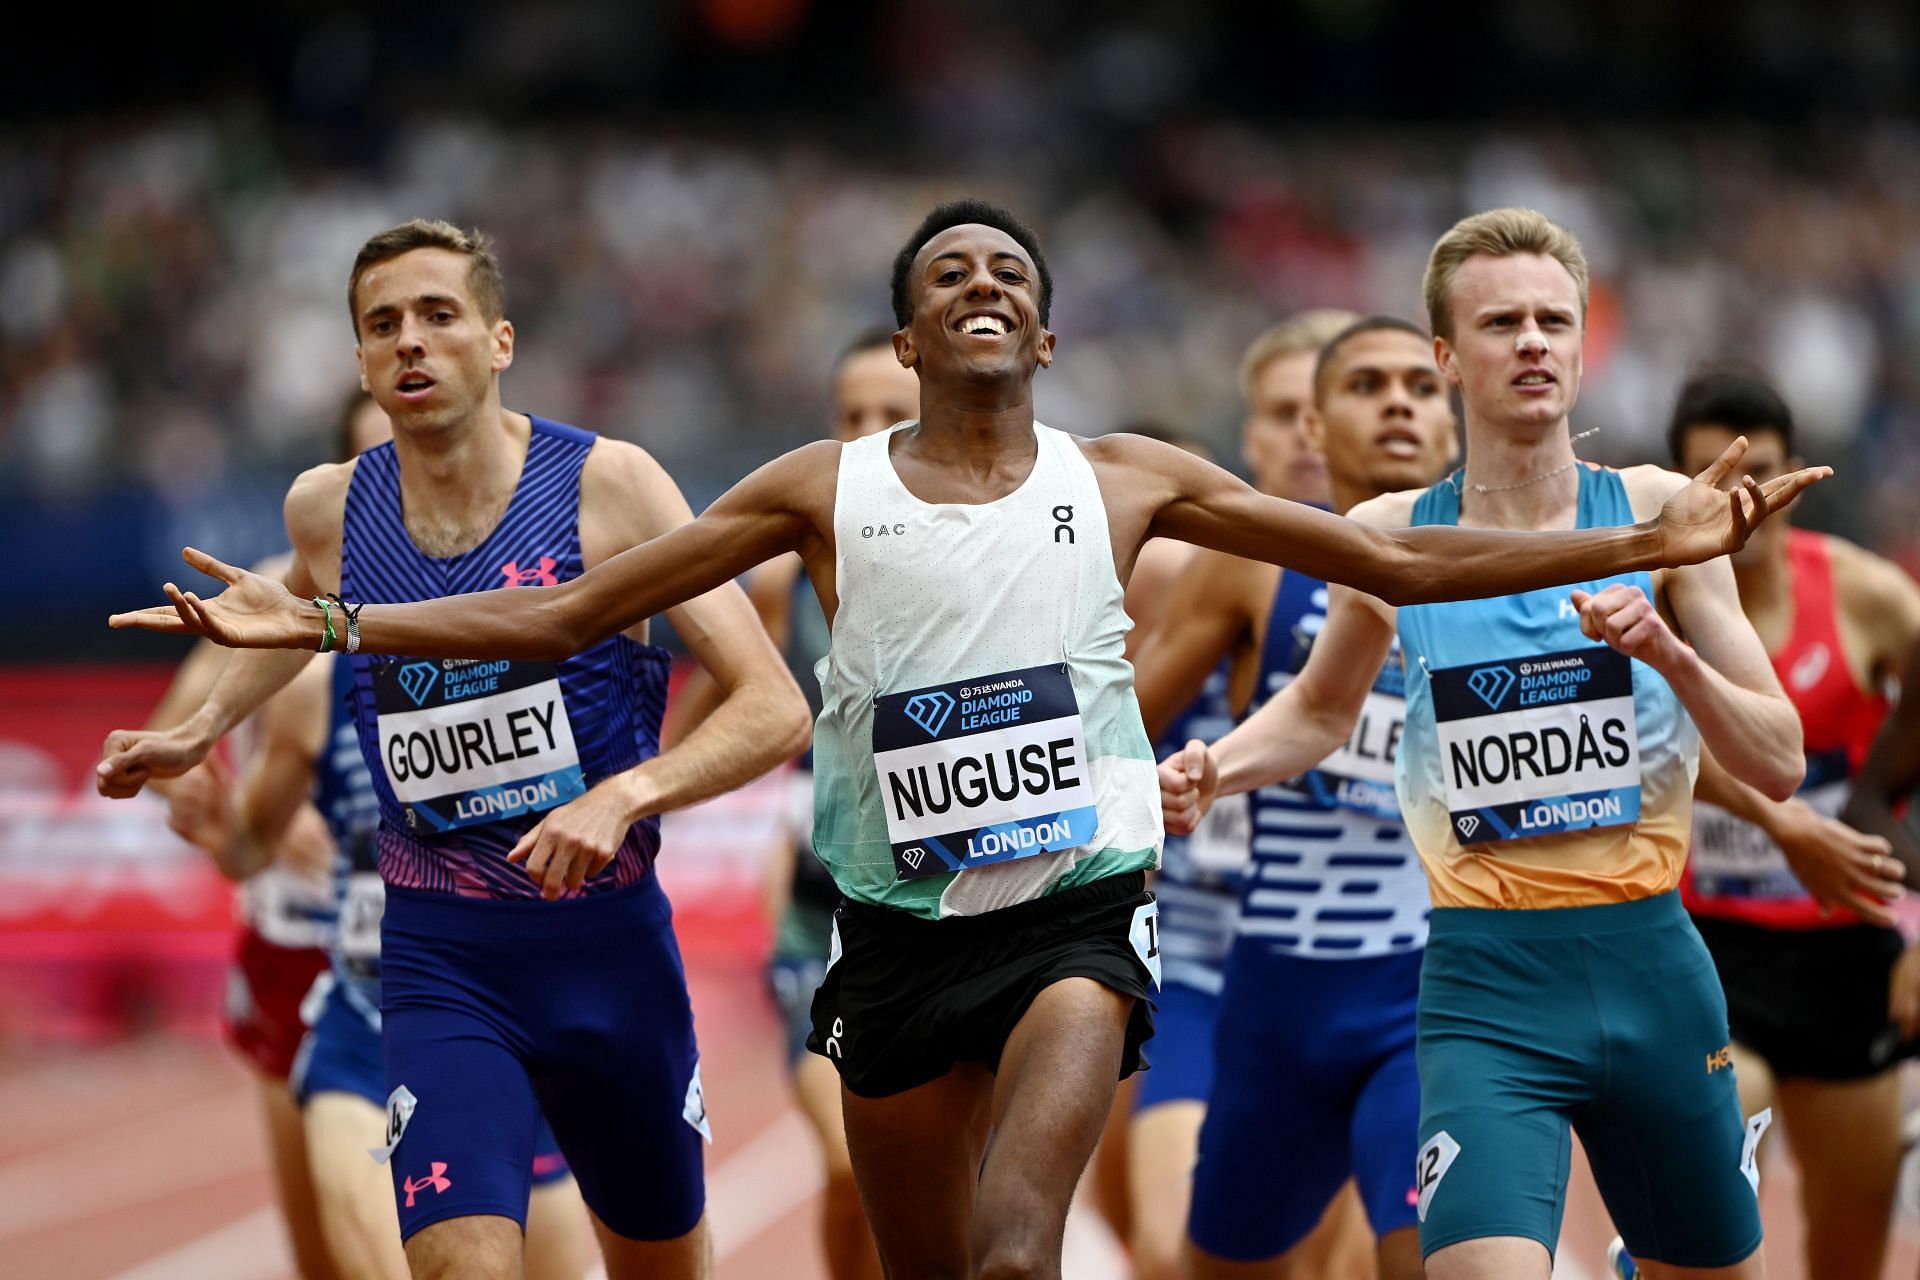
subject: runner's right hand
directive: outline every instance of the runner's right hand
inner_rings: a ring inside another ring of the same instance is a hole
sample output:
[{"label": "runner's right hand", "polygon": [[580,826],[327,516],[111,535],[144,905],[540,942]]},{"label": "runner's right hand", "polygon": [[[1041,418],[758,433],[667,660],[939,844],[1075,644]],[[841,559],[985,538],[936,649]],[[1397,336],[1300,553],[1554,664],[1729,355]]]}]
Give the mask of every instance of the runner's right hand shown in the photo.
[{"label": "runner's right hand", "polygon": [[1182,750],[1161,763],[1158,768],[1164,824],[1168,835],[1190,835],[1210,809],[1218,786],[1217,767],[1205,742],[1192,738]]},{"label": "runner's right hand", "polygon": [[168,730],[115,730],[106,738],[100,763],[96,767],[96,787],[101,795],[111,798],[129,798],[137,795],[149,781],[177,778],[204,761],[212,745],[182,728]]},{"label": "runner's right hand", "polygon": [[[131,628],[178,634],[199,634],[228,647],[318,649],[321,614],[314,606],[293,596],[280,581],[226,564],[193,548],[185,548],[182,556],[190,566],[229,585],[210,601],[168,582],[163,587],[172,603],[110,616],[110,627]],[[345,642],[344,622],[336,616],[334,623],[338,640]]]}]

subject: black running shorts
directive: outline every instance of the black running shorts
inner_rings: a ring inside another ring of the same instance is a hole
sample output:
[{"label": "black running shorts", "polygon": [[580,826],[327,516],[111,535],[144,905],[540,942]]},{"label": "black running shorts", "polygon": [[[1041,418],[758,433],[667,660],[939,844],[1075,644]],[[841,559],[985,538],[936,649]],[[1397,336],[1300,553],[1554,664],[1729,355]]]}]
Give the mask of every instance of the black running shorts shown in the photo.
[{"label": "black running shorts", "polygon": [[996,1071],[1004,1044],[1040,991],[1065,978],[1085,977],[1135,999],[1126,1032],[1120,1078],[1147,1066],[1140,1047],[1152,1036],[1151,1000],[1158,986],[1157,905],[1139,871],[1108,878],[979,916],[930,920],[899,910],[843,900],[835,912],[835,937],[826,974],[813,1000],[807,1049],[833,1060],[847,1089],[860,1097],[882,1098],[931,1082],[960,1062],[976,1062]]},{"label": "black running shorts", "polygon": [[1695,916],[1695,925],[1713,958],[1726,996],[1732,1040],[1764,1057],[1776,1076],[1838,1081],[1861,1079],[1879,1074],[1913,1052],[1914,1045],[1904,1045],[1887,1012],[1891,970],[1904,945],[1897,931],[1867,923],[1806,930],[1770,929],[1742,922]]}]

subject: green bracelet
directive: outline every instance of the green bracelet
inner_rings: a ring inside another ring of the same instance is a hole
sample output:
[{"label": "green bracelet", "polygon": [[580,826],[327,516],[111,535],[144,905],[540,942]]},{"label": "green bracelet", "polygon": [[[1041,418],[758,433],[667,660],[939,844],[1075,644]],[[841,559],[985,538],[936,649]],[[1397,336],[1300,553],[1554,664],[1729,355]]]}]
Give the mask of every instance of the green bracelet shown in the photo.
[{"label": "green bracelet", "polygon": [[331,602],[324,597],[316,596],[312,602],[323,610],[324,633],[318,649],[319,653],[327,653],[331,651],[336,641],[336,633],[331,617]]}]

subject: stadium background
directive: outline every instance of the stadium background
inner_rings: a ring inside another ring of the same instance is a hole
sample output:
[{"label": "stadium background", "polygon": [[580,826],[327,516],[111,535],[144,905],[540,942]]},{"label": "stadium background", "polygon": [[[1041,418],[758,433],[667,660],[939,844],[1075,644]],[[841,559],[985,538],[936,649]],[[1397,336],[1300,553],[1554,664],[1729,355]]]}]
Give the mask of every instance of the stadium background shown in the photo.
[{"label": "stadium background", "polygon": [[[1542,208],[1582,237],[1596,272],[1579,427],[1600,427],[1581,452],[1609,463],[1658,460],[1672,391],[1699,361],[1737,356],[1773,374],[1805,427],[1807,457],[1839,468],[1798,517],[1920,567],[1920,12],[1901,3],[1495,3],[1450,9],[1400,0],[1105,4],[700,0],[630,6],[575,0],[536,6],[430,3],[379,13],[309,4],[266,13],[152,9],[115,19],[97,40],[20,38],[0,49],[0,543],[13,567],[0,615],[0,1242],[10,1276],[282,1276],[245,1079],[211,1037],[229,914],[226,889],[149,805],[94,799],[88,769],[104,731],[143,719],[178,647],[105,629],[106,612],[153,600],[186,541],[243,561],[279,546],[279,499],[293,470],[322,459],[354,371],[343,284],[353,251],[370,232],[421,213],[481,227],[498,237],[520,342],[506,401],[646,445],[700,505],[759,461],[820,433],[829,360],[849,334],[887,318],[885,273],[897,241],[935,200],[983,193],[1039,226],[1055,273],[1060,360],[1036,385],[1041,418],[1085,434],[1152,419],[1206,434],[1230,457],[1240,413],[1233,372],[1246,341],[1284,312],[1325,304],[1419,317],[1419,274],[1432,239],[1461,213],[1509,202]],[[755,872],[773,807],[764,788],[672,821],[663,870],[680,904],[720,1141],[713,1160],[725,1276],[804,1276],[812,1156],[780,1093],[772,1014],[758,1001]],[[1592,1274],[1603,1229],[1585,1192],[1568,1226],[1567,1275]],[[1113,1274],[1110,1244],[1077,1226],[1079,1274]],[[1790,1275],[1791,1220],[1774,1213],[1776,1275]],[[1911,1276],[1916,1248],[1906,1225],[1892,1268]]]}]

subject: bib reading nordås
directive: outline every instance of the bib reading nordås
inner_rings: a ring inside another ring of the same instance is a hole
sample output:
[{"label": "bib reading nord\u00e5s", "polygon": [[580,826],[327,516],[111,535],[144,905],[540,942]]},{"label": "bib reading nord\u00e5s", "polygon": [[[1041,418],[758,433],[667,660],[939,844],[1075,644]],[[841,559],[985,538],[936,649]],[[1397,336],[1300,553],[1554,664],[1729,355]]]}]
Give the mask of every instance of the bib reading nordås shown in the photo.
[{"label": "bib reading nord\u00e5s", "polygon": [[1097,818],[1083,724],[1066,665],[1057,663],[876,697],[872,730],[873,754],[898,879],[907,880],[1082,846],[1093,840]]},{"label": "bib reading nord\u00e5s", "polygon": [[375,666],[373,676],[381,763],[411,829],[424,834],[477,825],[556,807],[585,793],[584,780],[555,665],[543,662],[445,660],[397,660]]},{"label": "bib reading nord\u00e5s", "polygon": [[1431,671],[1431,685],[1447,804],[1454,831],[1463,844],[1513,839],[1592,828],[1634,824],[1640,817],[1641,778],[1630,659],[1608,647],[1596,647]]}]

